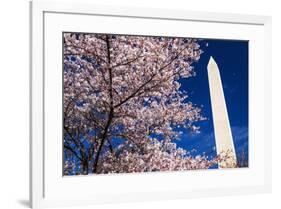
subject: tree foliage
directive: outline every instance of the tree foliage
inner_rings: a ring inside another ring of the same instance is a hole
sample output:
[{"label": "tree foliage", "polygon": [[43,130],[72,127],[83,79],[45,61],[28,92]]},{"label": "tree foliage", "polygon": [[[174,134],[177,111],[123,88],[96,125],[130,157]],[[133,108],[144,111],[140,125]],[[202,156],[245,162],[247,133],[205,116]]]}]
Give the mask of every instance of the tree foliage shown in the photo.
[{"label": "tree foliage", "polygon": [[198,131],[198,127],[194,126],[195,122],[203,119],[200,113],[200,108],[194,106],[188,99],[187,92],[181,90],[180,79],[185,79],[196,75],[191,63],[198,61],[202,52],[196,39],[184,38],[152,37],[102,34],[92,34],[64,33],[64,163],[64,175],[96,173],[117,173],[155,171],[170,171],[207,168],[217,162],[218,158],[211,160],[204,156],[191,157],[186,150],[177,147],[174,141],[180,138],[180,129],[189,129],[193,131]]}]

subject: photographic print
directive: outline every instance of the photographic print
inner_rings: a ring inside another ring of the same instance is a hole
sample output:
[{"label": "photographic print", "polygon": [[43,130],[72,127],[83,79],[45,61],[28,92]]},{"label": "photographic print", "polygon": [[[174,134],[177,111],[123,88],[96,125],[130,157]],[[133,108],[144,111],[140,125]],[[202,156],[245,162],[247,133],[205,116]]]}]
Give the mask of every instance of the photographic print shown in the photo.
[{"label": "photographic print", "polygon": [[62,36],[63,46],[63,142],[63,176],[78,175],[177,171],[185,171],[199,169],[219,169],[248,167],[248,41],[242,40],[224,40],[181,37],[147,36],[118,34],[81,33],[75,32],[64,32]]}]

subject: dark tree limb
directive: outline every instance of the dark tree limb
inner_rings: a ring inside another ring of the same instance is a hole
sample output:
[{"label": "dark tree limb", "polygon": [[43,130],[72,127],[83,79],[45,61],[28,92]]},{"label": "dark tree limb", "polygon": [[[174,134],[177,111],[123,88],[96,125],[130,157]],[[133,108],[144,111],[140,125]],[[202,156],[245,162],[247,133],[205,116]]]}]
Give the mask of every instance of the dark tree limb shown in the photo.
[{"label": "dark tree limb", "polygon": [[71,154],[72,152],[75,156],[76,157],[82,162],[83,161],[81,157],[76,153],[74,149],[69,146],[65,144],[64,143],[64,148],[70,151],[71,151]]},{"label": "dark tree limb", "polygon": [[105,127],[101,138],[101,142],[98,148],[98,149],[93,167],[93,172],[96,173],[97,171],[98,163],[102,148],[107,137],[107,136],[109,129],[110,126],[113,119],[114,113],[113,99],[112,80],[112,70],[110,66],[111,59],[110,54],[110,44],[108,35],[106,36],[107,50],[108,65],[109,79],[109,89],[110,105],[110,109],[107,122]]}]

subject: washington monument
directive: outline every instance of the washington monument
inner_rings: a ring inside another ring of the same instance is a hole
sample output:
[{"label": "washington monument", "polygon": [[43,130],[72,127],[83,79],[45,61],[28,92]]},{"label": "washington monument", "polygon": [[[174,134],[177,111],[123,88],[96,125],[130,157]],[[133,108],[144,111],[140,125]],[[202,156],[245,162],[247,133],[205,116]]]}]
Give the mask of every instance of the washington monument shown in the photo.
[{"label": "washington monument", "polygon": [[221,162],[219,162],[219,168],[232,168],[236,167],[237,163],[234,145],[228,115],[221,79],[219,69],[213,57],[211,56],[207,67],[208,71],[209,89],[210,89],[211,105],[212,109],[213,121],[215,136],[216,148],[217,154],[222,156],[227,158]]}]

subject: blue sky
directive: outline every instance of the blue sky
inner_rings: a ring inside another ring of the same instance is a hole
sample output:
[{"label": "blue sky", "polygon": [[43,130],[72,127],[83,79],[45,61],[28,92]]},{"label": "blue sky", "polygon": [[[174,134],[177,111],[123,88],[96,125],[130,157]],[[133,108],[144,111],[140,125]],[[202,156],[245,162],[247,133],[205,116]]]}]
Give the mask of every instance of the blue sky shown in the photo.
[{"label": "blue sky", "polygon": [[177,141],[178,146],[182,147],[188,150],[197,150],[191,153],[193,155],[203,154],[205,152],[208,156],[212,157],[216,155],[215,146],[215,142],[210,99],[209,88],[207,73],[207,66],[210,56],[213,56],[219,67],[224,91],[229,118],[237,156],[240,157],[244,151],[246,161],[248,161],[248,41],[221,40],[205,39],[200,41],[200,46],[204,52],[198,62],[193,64],[196,75],[195,77],[180,80],[182,89],[187,90],[189,94],[189,100],[200,107],[202,104],[202,115],[208,119],[197,123],[200,127],[201,133],[195,134],[185,131],[182,136],[180,141]]}]

